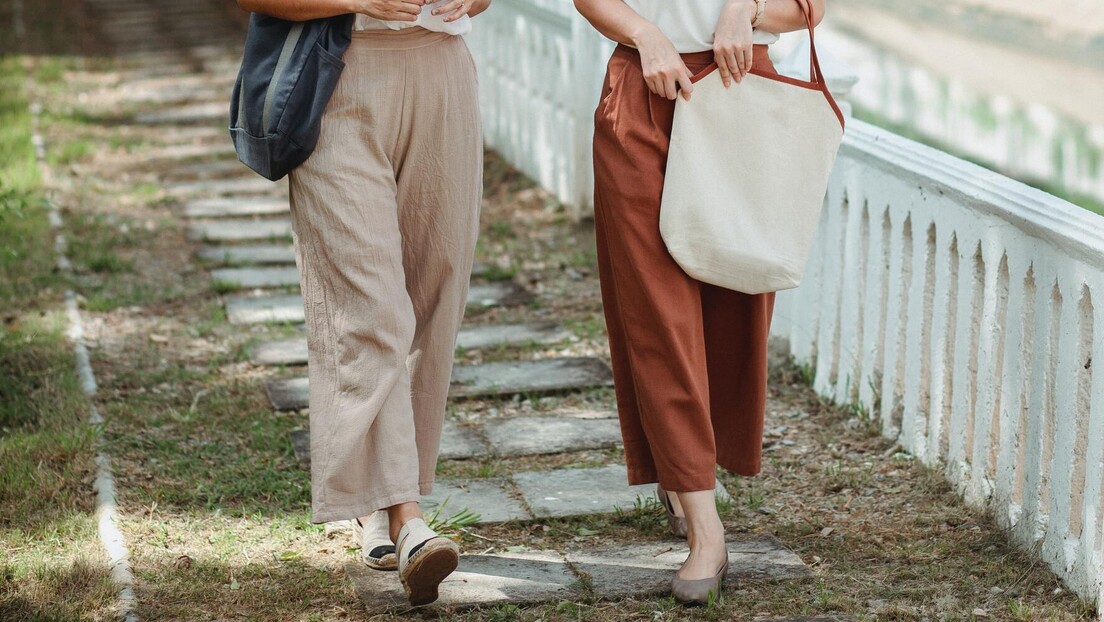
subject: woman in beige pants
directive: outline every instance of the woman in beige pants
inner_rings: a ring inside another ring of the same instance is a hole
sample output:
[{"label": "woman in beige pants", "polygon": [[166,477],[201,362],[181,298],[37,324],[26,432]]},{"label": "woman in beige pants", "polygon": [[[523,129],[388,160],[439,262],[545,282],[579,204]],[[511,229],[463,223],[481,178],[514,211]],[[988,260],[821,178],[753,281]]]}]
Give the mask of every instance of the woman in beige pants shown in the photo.
[{"label": "woman in beige pants", "polygon": [[435,601],[439,583],[458,566],[459,550],[451,540],[437,536],[424,522],[418,501],[433,485],[457,333],[464,310],[478,226],[482,169],[482,142],[475,67],[461,35],[471,28],[470,17],[486,9],[491,0],[238,0],[243,8],[290,20],[307,20],[349,13],[359,14],[341,78],[323,117],[320,139],[312,156],[290,175],[291,209],[308,332],[313,522],[355,519],[362,527],[363,559],[375,569],[397,569],[412,605]]}]

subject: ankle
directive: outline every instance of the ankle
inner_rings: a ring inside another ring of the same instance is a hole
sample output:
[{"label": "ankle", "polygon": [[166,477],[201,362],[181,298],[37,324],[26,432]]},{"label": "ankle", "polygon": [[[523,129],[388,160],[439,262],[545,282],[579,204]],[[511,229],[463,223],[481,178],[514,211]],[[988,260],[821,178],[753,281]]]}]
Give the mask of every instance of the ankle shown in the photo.
[{"label": "ankle", "polygon": [[410,502],[397,505],[387,508],[387,512],[389,521],[389,533],[391,538],[394,543],[398,544],[399,535],[403,526],[412,519],[424,517],[417,502]]}]

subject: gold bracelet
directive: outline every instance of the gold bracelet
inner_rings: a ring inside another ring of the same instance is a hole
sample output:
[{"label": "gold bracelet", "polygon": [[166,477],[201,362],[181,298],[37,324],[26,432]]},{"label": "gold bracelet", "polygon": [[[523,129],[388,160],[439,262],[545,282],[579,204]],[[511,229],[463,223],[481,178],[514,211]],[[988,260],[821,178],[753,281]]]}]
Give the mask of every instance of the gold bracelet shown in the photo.
[{"label": "gold bracelet", "polygon": [[756,6],[756,12],[755,16],[752,21],[752,27],[755,28],[760,24],[763,18],[765,13],[766,3],[767,0],[755,0]]}]

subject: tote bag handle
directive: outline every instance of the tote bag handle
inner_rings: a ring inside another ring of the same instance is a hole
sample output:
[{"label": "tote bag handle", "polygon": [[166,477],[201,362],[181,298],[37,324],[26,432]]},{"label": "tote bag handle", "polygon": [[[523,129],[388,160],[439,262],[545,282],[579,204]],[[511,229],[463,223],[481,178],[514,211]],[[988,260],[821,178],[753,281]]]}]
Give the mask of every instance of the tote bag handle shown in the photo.
[{"label": "tote bag handle", "polygon": [[813,11],[809,0],[796,0],[804,14],[809,35],[810,59],[810,81],[818,86],[837,116],[842,126],[844,125],[844,116],[829,89],[820,66],[815,44],[813,17]]},{"label": "tote bag handle", "polygon": [[[815,46],[814,35],[814,29],[811,5],[808,4],[809,0],[796,0],[803,12],[809,34],[810,52],[810,78],[807,82],[786,76],[778,76],[759,74],[770,79],[774,79],[791,84],[821,91],[838,119],[841,127],[845,127],[845,118],[839,106],[828,88],[826,81],[821,70]],[[691,82],[695,83],[717,69],[718,65],[714,62],[691,77]]]}]

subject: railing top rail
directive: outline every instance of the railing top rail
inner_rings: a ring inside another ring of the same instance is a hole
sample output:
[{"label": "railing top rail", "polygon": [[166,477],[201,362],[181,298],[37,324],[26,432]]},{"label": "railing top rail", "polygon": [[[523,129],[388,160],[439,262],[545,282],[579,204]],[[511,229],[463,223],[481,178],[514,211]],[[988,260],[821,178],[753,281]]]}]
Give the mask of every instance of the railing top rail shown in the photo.
[{"label": "railing top rail", "polygon": [[990,170],[853,118],[848,125],[840,153],[870,156],[862,159],[871,166],[892,172],[901,178],[914,178],[923,187],[954,198],[966,207],[1004,220],[1031,236],[1048,242],[1090,265],[1104,269],[1104,217],[1059,198]]}]

